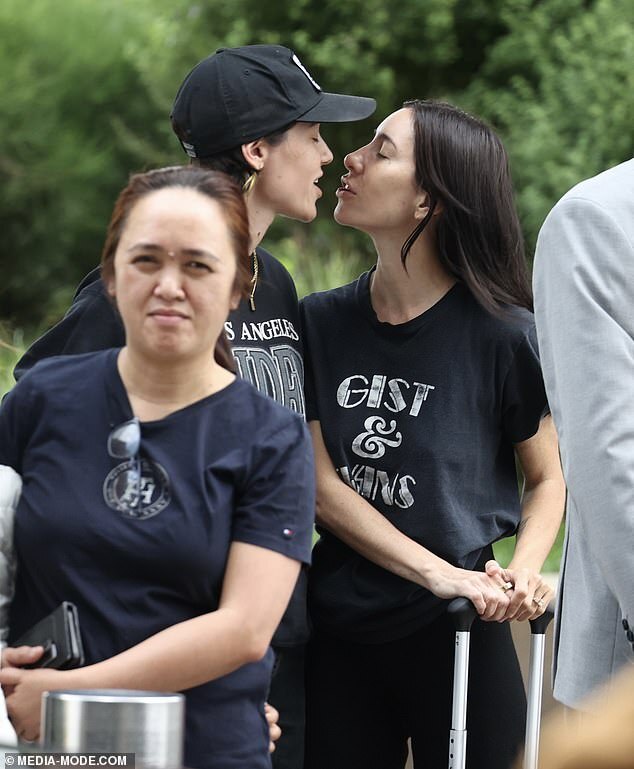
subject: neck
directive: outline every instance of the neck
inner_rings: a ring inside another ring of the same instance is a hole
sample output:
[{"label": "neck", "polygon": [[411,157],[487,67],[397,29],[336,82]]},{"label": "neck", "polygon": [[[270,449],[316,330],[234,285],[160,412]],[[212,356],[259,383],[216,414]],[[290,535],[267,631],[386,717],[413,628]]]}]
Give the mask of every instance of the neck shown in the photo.
[{"label": "neck", "polygon": [[404,323],[420,315],[437,303],[455,283],[456,279],[446,271],[440,262],[434,240],[424,233],[415,242],[407,257],[405,270],[401,258],[401,247],[406,237],[384,237],[378,236],[373,238],[377,252],[377,263],[371,286],[371,301],[379,321],[395,324]]},{"label": "neck", "polygon": [[131,404],[133,412],[141,421],[160,419],[175,411],[193,403],[224,388],[234,380],[235,376],[221,366],[206,352],[204,358],[194,358],[180,361],[175,366],[173,361],[165,362],[148,357],[126,345],[119,354],[117,364],[119,373]]},{"label": "neck", "polygon": [[250,195],[248,195],[245,201],[248,214],[250,239],[250,252],[254,251],[264,237],[275,217],[275,212],[273,211],[260,200],[257,194],[257,184],[256,187]]}]

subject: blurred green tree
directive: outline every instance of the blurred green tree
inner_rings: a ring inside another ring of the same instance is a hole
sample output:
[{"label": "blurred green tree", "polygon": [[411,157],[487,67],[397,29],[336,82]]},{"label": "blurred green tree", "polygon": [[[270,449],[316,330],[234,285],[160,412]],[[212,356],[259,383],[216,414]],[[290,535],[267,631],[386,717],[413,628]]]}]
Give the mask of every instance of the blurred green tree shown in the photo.
[{"label": "blurred green tree", "polygon": [[0,77],[3,106],[0,116],[0,183],[2,187],[0,259],[0,317],[28,326],[50,321],[67,303],[72,287],[82,273],[96,264],[114,198],[132,170],[166,162],[169,154],[156,148],[166,147],[169,133],[166,116],[148,96],[127,42],[143,35],[145,16],[124,2],[76,0],[55,3],[48,0],[31,0],[27,5],[16,0],[4,0],[0,8]]},{"label": "blurred green tree", "polygon": [[492,45],[478,75],[459,98],[463,105],[486,117],[500,130],[510,154],[519,207],[529,247],[533,247],[540,226],[553,203],[575,183],[629,158],[634,154],[634,0],[540,0],[513,0],[505,5],[501,16],[509,31]]},{"label": "blurred green tree", "polygon": [[295,49],[324,89],[376,96],[378,103],[376,116],[363,123],[323,127],[336,159],[326,172],[320,218],[309,229],[288,221],[276,222],[265,242],[284,258],[298,278],[300,293],[349,279],[373,258],[367,238],[335,226],[330,217],[344,154],[368,141],[376,124],[408,97],[446,98],[489,119],[500,131],[510,151],[519,207],[530,245],[551,204],[576,181],[632,155],[634,51],[634,0],[425,0],[346,0],[232,0],[67,0],[63,4],[50,0],[4,0],[0,8],[0,82],[5,104],[0,116],[0,227],[0,316],[16,325],[39,326],[49,323],[65,308],[76,281],[97,262],[105,228],[115,196],[132,170],[186,161],[169,128],[168,114],[175,90],[194,63],[221,46],[278,42]]}]

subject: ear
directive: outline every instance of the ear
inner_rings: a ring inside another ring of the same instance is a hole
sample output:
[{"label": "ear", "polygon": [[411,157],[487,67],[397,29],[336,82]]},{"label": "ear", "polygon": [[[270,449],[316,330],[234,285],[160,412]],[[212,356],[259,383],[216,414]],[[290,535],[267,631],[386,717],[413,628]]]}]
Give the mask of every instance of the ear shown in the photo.
[{"label": "ear", "polygon": [[241,297],[239,289],[235,287],[232,292],[230,300],[230,310],[233,311],[237,309],[241,301]]},{"label": "ear", "polygon": [[110,278],[106,281],[105,286],[108,295],[113,299],[114,299],[116,295],[115,288],[115,278],[114,271]]},{"label": "ear", "polygon": [[[427,192],[421,191],[417,197],[415,203],[415,209],[414,216],[417,221],[422,221],[429,213],[431,203],[429,194]],[[432,216],[435,217],[441,213],[442,209],[442,204],[437,200]]]},{"label": "ear", "polygon": [[269,148],[264,139],[257,139],[257,140],[243,144],[241,147],[243,156],[245,160],[251,168],[257,171],[261,171],[268,155]]}]

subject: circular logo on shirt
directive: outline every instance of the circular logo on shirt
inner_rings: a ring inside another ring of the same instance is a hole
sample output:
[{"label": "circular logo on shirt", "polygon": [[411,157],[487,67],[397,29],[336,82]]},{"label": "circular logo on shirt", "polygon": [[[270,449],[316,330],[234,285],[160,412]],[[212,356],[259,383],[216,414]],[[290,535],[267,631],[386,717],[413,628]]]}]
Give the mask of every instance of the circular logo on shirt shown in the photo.
[{"label": "circular logo on shirt", "polygon": [[109,507],[129,517],[137,519],[146,519],[154,516],[161,512],[169,503],[171,498],[169,478],[164,468],[158,463],[144,459],[140,460],[130,459],[118,465],[109,473],[104,482],[103,489],[104,500]]}]

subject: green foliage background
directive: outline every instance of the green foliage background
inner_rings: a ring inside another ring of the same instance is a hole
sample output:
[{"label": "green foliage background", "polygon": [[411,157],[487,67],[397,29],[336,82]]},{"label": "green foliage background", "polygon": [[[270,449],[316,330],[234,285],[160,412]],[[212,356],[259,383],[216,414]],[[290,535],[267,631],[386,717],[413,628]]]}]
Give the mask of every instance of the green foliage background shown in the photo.
[{"label": "green foliage background", "polygon": [[[186,161],[167,121],[174,93],[193,64],[219,47],[256,43],[281,43],[295,49],[324,89],[374,96],[379,101],[376,116],[359,124],[323,127],[336,159],[326,172],[320,218],[308,227],[288,221],[277,222],[267,236],[266,245],[287,264],[297,281],[300,294],[346,282],[372,261],[372,249],[363,235],[335,226],[330,217],[344,154],[368,140],[376,123],[408,98],[444,98],[485,118],[499,130],[509,150],[520,212],[530,253],[543,218],[556,200],[575,183],[634,155],[634,0],[345,0],[131,0],[4,0],[0,6],[0,292],[0,397],[11,385],[11,369],[29,339],[61,316],[79,279],[97,263],[106,226],[115,197],[132,171]],[[561,534],[545,568],[556,571],[561,551]],[[497,544],[496,555],[503,563],[510,557],[511,541]]]},{"label": "green foliage background", "polygon": [[553,201],[577,181],[631,156],[634,149],[634,0],[398,0],[232,0],[53,0],[3,0],[0,9],[0,89],[3,105],[0,116],[0,318],[6,331],[0,337],[9,343],[16,329],[24,329],[28,338],[56,320],[68,304],[75,284],[98,260],[104,232],[114,198],[132,170],[186,161],[167,122],[173,95],[190,66],[219,47],[258,42],[280,42],[295,49],[325,89],[371,95],[380,103],[375,117],[362,123],[323,128],[337,158],[326,173],[320,219],[308,228],[288,221],[275,224],[265,243],[287,263],[297,279],[300,294],[346,281],[372,261],[369,241],[356,233],[336,227],[329,216],[344,153],[368,140],[377,121],[411,97],[446,98],[488,119],[500,130],[510,152],[519,205],[529,247]]}]

